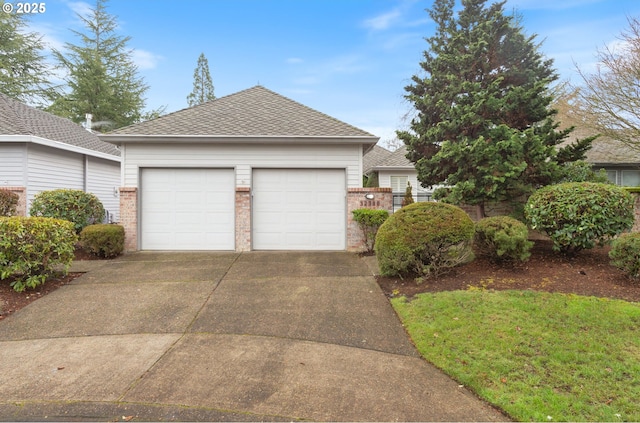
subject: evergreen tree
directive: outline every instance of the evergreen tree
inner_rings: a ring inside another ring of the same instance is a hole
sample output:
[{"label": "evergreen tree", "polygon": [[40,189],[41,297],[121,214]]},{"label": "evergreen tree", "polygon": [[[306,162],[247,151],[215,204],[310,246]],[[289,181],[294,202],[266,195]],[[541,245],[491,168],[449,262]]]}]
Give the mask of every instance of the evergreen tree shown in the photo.
[{"label": "evergreen tree", "polygon": [[[24,15],[0,12],[0,92],[25,103],[36,105],[42,105],[54,89],[49,81],[50,74],[42,53],[44,47],[40,34],[25,32],[26,23]],[[0,1],[0,5],[5,3]]]},{"label": "evergreen tree", "polygon": [[573,129],[560,131],[554,120],[555,111],[550,106],[553,99],[549,86],[557,77],[550,60],[545,60],[534,42],[535,36],[526,37],[517,20],[503,13],[504,1],[485,7],[486,0],[462,0],[463,8],[456,18],[453,11],[456,0],[436,0],[429,14],[437,26],[436,35],[427,39],[429,46],[420,65],[425,76],[413,76],[411,85],[405,87],[406,97],[414,106],[417,112],[411,123],[410,130],[398,131],[398,136],[407,146],[407,158],[415,164],[421,184],[426,187],[441,184],[451,185],[450,189],[437,191],[435,196],[451,203],[477,205],[478,217],[484,217],[484,202],[510,200],[530,193],[537,187],[551,183],[560,178],[562,173],[560,164],[583,158],[591,143],[591,139],[583,140],[572,146],[558,150],[557,146]]},{"label": "evergreen tree", "polygon": [[208,62],[203,52],[198,59],[197,66],[194,72],[194,76],[193,91],[187,96],[187,100],[189,107],[192,107],[206,102],[215,99],[214,88],[210,74]]},{"label": "evergreen tree", "polygon": [[80,39],[80,44],[65,43],[66,54],[53,50],[60,67],[67,71],[66,82],[70,91],[56,97],[47,111],[69,118],[79,123],[85,120],[85,116],[88,112],[93,115],[94,127],[103,131],[125,126],[141,121],[144,115],[145,98],[143,97],[148,88],[143,79],[139,77],[137,67],[133,62],[131,50],[126,46],[131,37],[122,37],[115,34],[117,26],[116,17],[106,13],[106,0],[96,0],[96,5],[87,16],[78,15],[84,24],[87,33],[72,30]]},{"label": "evergreen tree", "polygon": [[410,204],[414,203],[414,201],[412,191],[412,187],[410,183],[411,182],[408,182],[402,202],[402,207],[406,206]]}]

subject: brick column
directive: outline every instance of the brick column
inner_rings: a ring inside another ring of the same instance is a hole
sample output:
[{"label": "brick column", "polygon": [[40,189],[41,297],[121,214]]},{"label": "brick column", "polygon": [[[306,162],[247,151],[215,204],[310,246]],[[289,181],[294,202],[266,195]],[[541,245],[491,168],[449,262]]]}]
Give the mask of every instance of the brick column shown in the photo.
[{"label": "brick column", "polygon": [[125,251],[134,251],[138,250],[138,228],[137,224],[138,218],[138,206],[137,187],[120,187],[120,224],[125,228]]},{"label": "brick column", "polygon": [[11,192],[18,195],[18,202],[16,208],[16,216],[27,216],[27,202],[26,187],[8,186],[2,186],[1,189]]},{"label": "brick column", "polygon": [[236,251],[251,251],[251,195],[249,187],[237,187],[235,194],[235,247]]},{"label": "brick column", "polygon": [[[391,188],[349,188],[347,194],[347,250],[356,252],[366,250],[363,234],[357,222],[354,221],[352,211],[360,208],[377,209],[383,209],[392,213],[393,209],[393,196]],[[368,199],[364,196],[368,194],[374,195],[372,199]]]}]

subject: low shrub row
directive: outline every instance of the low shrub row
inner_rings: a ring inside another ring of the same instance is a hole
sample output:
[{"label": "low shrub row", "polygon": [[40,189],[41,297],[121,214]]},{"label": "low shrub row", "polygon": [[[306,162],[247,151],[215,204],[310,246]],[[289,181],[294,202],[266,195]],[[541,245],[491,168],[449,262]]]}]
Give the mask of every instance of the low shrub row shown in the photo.
[{"label": "low shrub row", "polygon": [[[374,246],[381,274],[385,276],[396,276],[415,275],[419,278],[429,275],[437,275],[469,259],[472,244],[475,253],[497,263],[512,263],[526,261],[530,256],[533,243],[528,240],[528,226],[514,218],[503,216],[486,218],[474,224],[463,210],[455,206],[441,203],[426,202],[411,204],[402,208],[383,222],[377,233]],[[621,187],[607,184],[588,182],[571,182],[544,187],[533,194],[525,206],[525,215],[530,227],[545,233],[551,238],[554,250],[570,255],[582,250],[609,243],[614,240],[610,255],[613,265],[621,269],[631,278],[640,279],[640,234],[620,234],[630,229],[634,221],[633,200],[629,193]]]},{"label": "low shrub row", "polygon": [[80,234],[79,240],[81,245],[84,250],[98,257],[109,258],[115,257],[121,254],[124,250],[124,240],[125,234],[124,227],[120,225],[106,224],[97,224],[85,227]]}]

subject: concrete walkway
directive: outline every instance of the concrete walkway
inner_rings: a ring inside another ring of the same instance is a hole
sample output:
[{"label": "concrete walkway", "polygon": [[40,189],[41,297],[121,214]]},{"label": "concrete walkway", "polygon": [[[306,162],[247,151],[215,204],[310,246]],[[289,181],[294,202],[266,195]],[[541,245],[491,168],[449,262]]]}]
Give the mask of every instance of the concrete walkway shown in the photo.
[{"label": "concrete walkway", "polygon": [[139,252],[112,261],[77,263],[75,269],[89,272],[0,322],[0,420],[167,421],[499,421],[505,418],[420,358],[363,260],[350,253],[255,252],[245,253],[165,253]]}]

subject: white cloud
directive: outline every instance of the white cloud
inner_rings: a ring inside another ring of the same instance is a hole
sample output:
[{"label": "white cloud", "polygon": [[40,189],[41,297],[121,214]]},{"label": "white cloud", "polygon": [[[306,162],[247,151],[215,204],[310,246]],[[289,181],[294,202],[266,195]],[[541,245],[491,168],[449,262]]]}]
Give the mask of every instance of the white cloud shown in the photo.
[{"label": "white cloud", "polygon": [[76,14],[82,16],[87,16],[92,14],[93,12],[92,11],[93,7],[89,4],[85,2],[81,1],[71,1],[67,3],[68,7]]},{"label": "white cloud", "polygon": [[147,69],[155,69],[158,63],[163,57],[147,51],[138,49],[134,49],[132,52],[132,57],[133,61],[138,68],[142,70]]},{"label": "white cloud", "polygon": [[363,23],[364,27],[374,30],[384,30],[389,28],[401,18],[401,12],[397,9],[382,14],[372,18],[367,19]]},{"label": "white cloud", "polygon": [[290,58],[288,58],[286,59],[286,63],[291,64],[300,64],[304,62],[304,60],[300,58],[294,57]]},{"label": "white cloud", "polygon": [[505,6],[505,11],[514,6],[516,9],[539,10],[557,10],[575,8],[601,2],[603,0],[509,0]]}]

